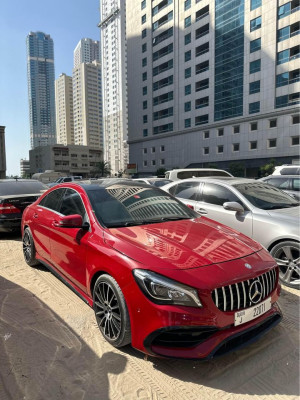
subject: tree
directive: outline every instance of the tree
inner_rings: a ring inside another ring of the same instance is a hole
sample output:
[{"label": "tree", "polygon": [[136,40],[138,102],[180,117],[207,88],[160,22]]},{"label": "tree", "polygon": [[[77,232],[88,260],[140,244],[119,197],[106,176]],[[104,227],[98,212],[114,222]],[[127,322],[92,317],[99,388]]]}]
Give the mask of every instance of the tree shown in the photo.
[{"label": "tree", "polygon": [[272,174],[275,168],[276,162],[276,160],[275,159],[271,159],[269,163],[266,164],[261,167],[260,168],[260,173],[262,177],[267,176]]},{"label": "tree", "polygon": [[158,176],[165,176],[166,169],[164,168],[159,168],[156,170],[156,174],[155,172],[156,176],[160,177]]},{"label": "tree", "polygon": [[239,162],[233,162],[229,164],[229,171],[233,176],[240,177],[244,177],[245,175],[245,168],[243,163]]},{"label": "tree", "polygon": [[105,176],[110,175],[111,170],[109,162],[105,161],[101,161],[101,162],[96,163],[95,167],[93,171],[96,175],[100,174],[100,177],[104,177]]}]

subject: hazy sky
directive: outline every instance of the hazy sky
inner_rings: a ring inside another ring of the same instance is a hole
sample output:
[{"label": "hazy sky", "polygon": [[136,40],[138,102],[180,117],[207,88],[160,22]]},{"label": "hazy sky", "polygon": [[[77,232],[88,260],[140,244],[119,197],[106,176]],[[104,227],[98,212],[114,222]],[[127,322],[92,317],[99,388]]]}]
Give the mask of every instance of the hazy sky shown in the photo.
[{"label": "hazy sky", "polygon": [[20,158],[29,159],[30,139],[27,81],[26,48],[26,36],[31,31],[41,31],[51,36],[54,42],[55,72],[55,79],[63,72],[71,76],[73,64],[73,51],[80,39],[86,37],[99,41],[100,31],[97,25],[99,21],[99,0],[53,0],[47,1],[23,0],[0,1],[0,125],[6,126],[5,134],[6,146],[7,175],[20,175]]}]

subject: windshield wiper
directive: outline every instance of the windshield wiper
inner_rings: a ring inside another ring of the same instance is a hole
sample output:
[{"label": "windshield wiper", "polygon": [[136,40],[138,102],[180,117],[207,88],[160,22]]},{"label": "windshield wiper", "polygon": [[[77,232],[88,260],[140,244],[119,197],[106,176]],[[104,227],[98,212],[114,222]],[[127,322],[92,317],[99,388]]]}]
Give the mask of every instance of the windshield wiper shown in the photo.
[{"label": "windshield wiper", "polygon": [[129,221],[120,222],[116,223],[108,224],[107,225],[108,228],[117,227],[124,227],[141,225],[145,225],[149,224],[156,223],[171,221],[186,219],[191,219],[190,217],[184,216],[171,216],[169,217],[163,217],[152,219],[147,220]]}]

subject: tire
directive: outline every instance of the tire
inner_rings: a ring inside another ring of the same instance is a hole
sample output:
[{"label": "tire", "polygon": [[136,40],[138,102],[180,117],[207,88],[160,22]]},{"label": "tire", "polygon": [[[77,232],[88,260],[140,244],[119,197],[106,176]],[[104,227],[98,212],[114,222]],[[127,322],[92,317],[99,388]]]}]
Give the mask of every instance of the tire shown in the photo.
[{"label": "tire", "polygon": [[277,263],[279,268],[279,279],[283,285],[296,289],[300,289],[300,262],[299,258],[300,252],[300,243],[292,241],[285,241],[279,243],[273,247],[270,251],[270,253],[273,257]]},{"label": "tire", "polygon": [[32,235],[30,230],[27,226],[24,231],[22,242],[23,242],[23,253],[25,261],[29,266],[33,267],[39,264],[39,262],[36,258],[36,251]]},{"label": "tire", "polygon": [[104,338],[112,345],[117,348],[122,347],[131,343],[131,332],[129,314],[123,294],[116,280],[109,275],[105,274],[100,276],[96,281],[93,292],[93,306],[98,326]]}]

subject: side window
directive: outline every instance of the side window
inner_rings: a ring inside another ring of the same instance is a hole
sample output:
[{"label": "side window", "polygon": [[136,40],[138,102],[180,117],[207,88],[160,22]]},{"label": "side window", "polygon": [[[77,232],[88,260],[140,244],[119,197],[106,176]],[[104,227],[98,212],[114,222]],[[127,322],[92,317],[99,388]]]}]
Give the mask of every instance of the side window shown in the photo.
[{"label": "side window", "polygon": [[268,183],[278,188],[283,189],[288,189],[289,187],[289,179],[287,178],[282,178],[284,179],[278,178],[270,178],[268,181]]},{"label": "side window", "polygon": [[54,211],[59,212],[61,202],[65,189],[63,188],[59,189],[57,189],[52,191],[39,202],[39,205]]},{"label": "side window", "polygon": [[64,178],[63,181],[64,182],[71,182],[72,180],[72,178],[70,177],[66,177],[68,178]]},{"label": "side window", "polygon": [[61,205],[60,209],[60,213],[66,216],[67,215],[78,214],[82,216],[83,220],[86,220],[86,211],[79,193],[72,189],[66,189]]},{"label": "side window", "polygon": [[226,202],[237,202],[242,205],[242,203],[240,199],[233,193],[228,189],[224,187],[215,184],[207,183],[204,186],[203,190],[202,199],[204,202],[221,206]]},{"label": "side window", "polygon": [[299,169],[296,167],[294,168],[283,168],[280,172],[281,175],[293,175],[299,173]]},{"label": "side window", "polygon": [[174,193],[172,193],[174,196],[185,199],[194,200],[198,200],[199,186],[199,182],[186,182],[176,185]]},{"label": "side window", "polygon": [[299,191],[300,189],[300,178],[293,178],[292,181],[292,187],[294,191]]}]

